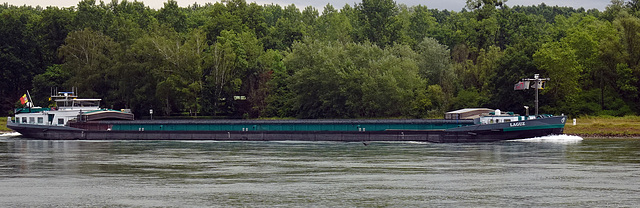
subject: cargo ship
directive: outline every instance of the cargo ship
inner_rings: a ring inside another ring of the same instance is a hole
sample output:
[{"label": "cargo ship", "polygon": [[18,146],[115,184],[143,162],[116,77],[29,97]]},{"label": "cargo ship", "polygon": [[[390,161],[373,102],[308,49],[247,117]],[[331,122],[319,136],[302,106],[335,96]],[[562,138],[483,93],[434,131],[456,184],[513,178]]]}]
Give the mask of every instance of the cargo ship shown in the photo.
[{"label": "cargo ship", "polygon": [[473,119],[463,119],[460,115],[480,109],[470,109],[455,111],[443,119],[325,119],[265,120],[216,120],[212,119],[170,120],[134,120],[134,116],[130,111],[124,110],[118,111],[99,107],[100,99],[78,99],[74,92],[59,92],[50,97],[58,104],[52,108],[35,107],[27,101],[27,108],[16,109],[14,118],[7,117],[7,127],[21,134],[23,138],[53,140],[205,140],[228,141],[282,141],[286,140],[303,141],[332,141],[355,142],[386,141],[409,141],[447,143],[470,142],[492,142],[563,134],[566,116],[538,115],[528,115],[522,116],[511,113],[503,113],[498,110],[481,109],[485,112],[476,115]]}]

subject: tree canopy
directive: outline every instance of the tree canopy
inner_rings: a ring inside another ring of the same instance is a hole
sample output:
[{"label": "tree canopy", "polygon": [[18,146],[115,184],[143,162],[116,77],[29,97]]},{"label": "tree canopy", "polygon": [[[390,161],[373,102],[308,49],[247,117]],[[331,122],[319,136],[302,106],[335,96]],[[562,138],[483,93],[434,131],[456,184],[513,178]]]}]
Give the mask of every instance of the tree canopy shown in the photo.
[{"label": "tree canopy", "polygon": [[11,115],[20,96],[29,90],[38,106],[52,105],[47,99],[52,88],[65,89],[77,88],[81,97],[103,98],[105,107],[117,109],[129,108],[140,117],[152,109],[159,115],[215,116],[240,118],[275,117],[326,118],[441,117],[444,112],[466,107],[487,107],[524,113],[522,106],[533,105],[533,91],[513,91],[513,84],[534,74],[551,78],[541,96],[541,112],[575,115],[632,115],[640,112],[640,7],[637,1],[614,0],[604,11],[544,5],[510,7],[506,0],[469,0],[461,11],[436,10],[422,5],[408,6],[389,0],[363,0],[352,5],[298,8],[294,5],[260,5],[242,0],[232,0],[179,7],[175,0],[168,0],[161,9],[155,10],[137,1],[109,1],[82,0],[77,6],[68,8],[0,5],[0,115]]}]

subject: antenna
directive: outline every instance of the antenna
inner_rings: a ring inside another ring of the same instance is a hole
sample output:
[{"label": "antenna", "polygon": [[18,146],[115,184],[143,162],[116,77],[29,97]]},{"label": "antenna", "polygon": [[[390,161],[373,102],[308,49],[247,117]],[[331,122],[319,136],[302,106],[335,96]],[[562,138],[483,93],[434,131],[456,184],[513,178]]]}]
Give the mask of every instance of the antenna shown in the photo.
[{"label": "antenna", "polygon": [[[535,113],[536,117],[538,116],[539,102],[539,89],[544,89],[544,82],[550,80],[550,78],[541,78],[540,79],[539,74],[534,74],[534,78],[533,79],[529,78],[522,79],[522,81],[518,83],[514,86],[514,90],[523,90],[530,89],[529,85],[532,80],[534,82],[533,87],[534,89],[535,87]],[[527,110],[529,109],[526,106]]]}]

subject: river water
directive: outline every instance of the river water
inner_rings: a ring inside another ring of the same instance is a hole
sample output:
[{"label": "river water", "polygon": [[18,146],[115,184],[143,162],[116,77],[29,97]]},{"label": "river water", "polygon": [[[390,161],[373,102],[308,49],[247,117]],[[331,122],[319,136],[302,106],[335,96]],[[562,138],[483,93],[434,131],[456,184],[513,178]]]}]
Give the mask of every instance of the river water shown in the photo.
[{"label": "river water", "polygon": [[574,136],[554,136],[527,140],[474,144],[451,144],[379,142],[370,143],[306,142],[111,141],[58,141],[26,140],[11,134],[0,135],[0,203],[4,207],[159,207],[275,207],[416,207],[532,207],[636,207],[640,202],[640,139],[584,139]]}]

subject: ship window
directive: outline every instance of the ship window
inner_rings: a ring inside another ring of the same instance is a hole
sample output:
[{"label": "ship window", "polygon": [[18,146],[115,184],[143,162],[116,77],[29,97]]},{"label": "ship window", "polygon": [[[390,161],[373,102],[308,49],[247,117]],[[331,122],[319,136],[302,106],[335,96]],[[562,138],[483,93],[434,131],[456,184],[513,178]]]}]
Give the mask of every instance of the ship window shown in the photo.
[{"label": "ship window", "polygon": [[29,117],[29,122],[30,124],[34,124],[35,122],[35,118],[33,117]]},{"label": "ship window", "polygon": [[22,122],[20,123],[27,123],[27,117],[22,117]]},{"label": "ship window", "polygon": [[43,117],[39,117],[38,116],[37,121],[39,124],[43,124],[44,122],[44,121]]},{"label": "ship window", "polygon": [[20,123],[20,118],[19,117],[15,117],[15,123]]},{"label": "ship window", "polygon": [[507,122],[511,122],[511,119],[506,119],[503,121]]},{"label": "ship window", "polygon": [[63,118],[59,118],[58,120],[58,124],[61,125],[65,124],[64,123],[64,119]]}]

